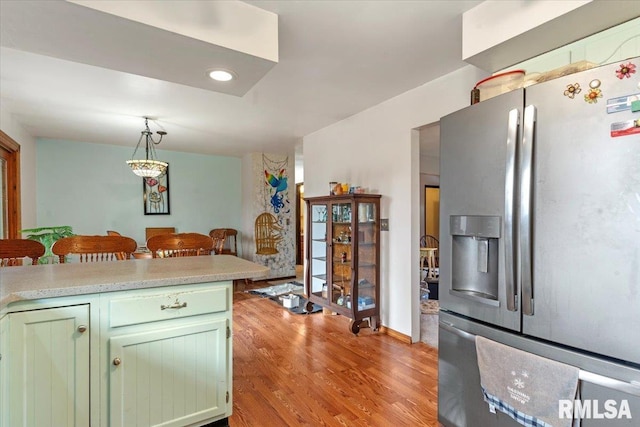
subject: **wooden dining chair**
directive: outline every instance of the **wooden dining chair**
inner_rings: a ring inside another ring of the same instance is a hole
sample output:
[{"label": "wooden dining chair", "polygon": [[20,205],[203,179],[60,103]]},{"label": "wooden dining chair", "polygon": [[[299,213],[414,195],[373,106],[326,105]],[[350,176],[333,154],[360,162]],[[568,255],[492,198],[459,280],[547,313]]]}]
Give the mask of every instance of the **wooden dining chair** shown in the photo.
[{"label": "wooden dining chair", "polygon": [[439,246],[439,242],[437,238],[431,235],[423,235],[420,240],[420,247],[425,248],[438,248]]},{"label": "wooden dining chair", "polygon": [[181,257],[189,256],[210,255],[213,250],[213,239],[209,236],[197,233],[179,233],[175,234],[160,234],[152,237],[146,242],[147,247],[152,254],[153,258]]},{"label": "wooden dining chair", "polygon": [[237,256],[238,254],[237,246],[238,230],[231,228],[226,228],[226,243],[225,245],[229,248],[223,248],[222,253],[227,253],[231,255]]},{"label": "wooden dining chair", "polygon": [[439,267],[439,256],[438,252],[439,248],[439,242],[437,238],[431,235],[423,235],[420,240],[420,248],[429,248],[432,250],[427,253],[427,259],[421,259],[421,264],[423,261],[427,261],[428,269],[428,277],[435,277],[435,268]]},{"label": "wooden dining chair", "polygon": [[217,229],[213,229],[209,232],[209,236],[213,239],[213,249],[215,254],[220,254],[224,253],[224,248],[226,243],[227,235],[227,230],[229,229],[223,228],[219,228]]},{"label": "wooden dining chair", "polygon": [[37,265],[40,257],[44,255],[45,251],[45,246],[35,240],[23,239],[0,239],[0,267],[27,265],[25,262],[27,257],[31,260],[30,264]]},{"label": "wooden dining chair", "polygon": [[80,262],[99,262],[108,261],[127,260],[131,258],[131,254],[137,250],[137,243],[133,238],[122,236],[99,236],[78,235],[59,239],[54,245],[52,250],[55,255],[58,255],[60,263],[65,263],[68,255],[78,255]]}]

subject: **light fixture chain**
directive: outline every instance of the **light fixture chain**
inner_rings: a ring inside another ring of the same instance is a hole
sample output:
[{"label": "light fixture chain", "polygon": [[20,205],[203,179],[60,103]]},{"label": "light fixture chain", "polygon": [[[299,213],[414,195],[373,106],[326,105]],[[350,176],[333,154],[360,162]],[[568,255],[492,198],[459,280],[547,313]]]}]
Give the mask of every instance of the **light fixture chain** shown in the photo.
[{"label": "light fixture chain", "polygon": [[135,159],[135,156],[138,150],[143,137],[142,133],[138,141],[135,149],[133,154],[131,158],[132,160]]}]

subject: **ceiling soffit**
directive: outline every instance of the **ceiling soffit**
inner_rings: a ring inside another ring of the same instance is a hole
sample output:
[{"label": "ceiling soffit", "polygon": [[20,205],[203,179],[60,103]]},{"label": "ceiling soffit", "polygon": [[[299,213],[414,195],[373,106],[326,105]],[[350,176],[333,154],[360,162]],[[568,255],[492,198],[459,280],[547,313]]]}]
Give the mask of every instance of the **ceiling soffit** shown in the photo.
[{"label": "ceiling soffit", "polygon": [[[212,43],[216,35],[202,30],[203,20],[209,20],[215,25],[214,18],[197,7],[209,3],[224,4],[228,2],[180,2],[182,13],[186,10],[198,15],[201,29],[186,28],[187,35],[178,32],[177,27],[170,30],[65,1],[3,2],[0,23],[0,42],[2,46],[100,67],[242,97],[277,63],[277,15],[267,12],[265,25],[255,24],[259,17],[252,17],[253,27],[264,27],[259,33],[264,46],[267,32],[275,37],[275,45],[272,39],[265,46],[250,49],[250,41],[244,40],[234,44],[231,36],[218,37],[224,45]],[[228,69],[238,77],[230,82],[216,82],[208,77],[208,71],[217,68]],[[143,4],[147,9],[162,2],[125,2]],[[247,53],[227,46],[250,50],[261,55]],[[248,8],[261,10],[253,6],[238,2]],[[216,11],[204,10],[211,13]]]}]

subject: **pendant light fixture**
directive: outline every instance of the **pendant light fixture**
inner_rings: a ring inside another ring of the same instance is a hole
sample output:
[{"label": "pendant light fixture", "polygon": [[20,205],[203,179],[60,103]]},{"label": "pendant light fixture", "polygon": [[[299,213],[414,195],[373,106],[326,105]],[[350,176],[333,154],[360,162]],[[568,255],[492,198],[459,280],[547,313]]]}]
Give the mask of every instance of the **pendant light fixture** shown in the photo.
[{"label": "pendant light fixture", "polygon": [[[148,125],[148,118],[145,116],[145,129],[142,131],[131,160],[125,161],[131,168],[135,175],[145,178],[154,178],[165,174],[168,166],[168,163],[162,161],[156,160],[155,148],[154,146],[159,144],[166,133],[165,131],[159,131],[155,132],[161,137],[156,141],[154,139]],[[137,160],[134,158],[143,139],[145,140],[145,159]]]}]

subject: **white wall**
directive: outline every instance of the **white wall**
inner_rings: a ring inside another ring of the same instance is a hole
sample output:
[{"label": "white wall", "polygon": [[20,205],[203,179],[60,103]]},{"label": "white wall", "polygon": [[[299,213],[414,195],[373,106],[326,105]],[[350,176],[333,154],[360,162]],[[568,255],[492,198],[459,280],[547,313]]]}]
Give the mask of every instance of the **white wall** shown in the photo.
[{"label": "white wall", "polygon": [[389,231],[381,234],[381,320],[383,325],[410,337],[414,342],[419,340],[419,304],[418,291],[420,219],[419,192],[419,140],[418,127],[439,121],[440,117],[469,105],[469,92],[476,82],[485,76],[484,72],[472,66],[467,66],[449,75],[426,84],[305,137],[303,145],[304,155],[305,197],[327,195],[329,181],[347,182],[367,188],[368,192],[381,194],[381,217],[389,219]]},{"label": "white wall", "polygon": [[424,174],[434,175],[439,176],[439,157],[434,156],[422,155],[420,157],[420,172]]},{"label": "white wall", "polygon": [[21,224],[22,228],[32,228],[36,226],[36,200],[37,196],[36,187],[36,140],[25,131],[11,116],[7,110],[0,105],[0,129],[4,132],[20,145],[20,166],[21,206]]},{"label": "white wall", "polygon": [[125,162],[132,154],[131,147],[43,139],[37,141],[37,226],[71,225],[75,234],[105,234],[107,230],[115,230],[136,240],[141,246],[145,241],[145,227],[174,226],[178,232],[195,232],[206,234],[213,228],[233,228],[241,230],[241,162],[239,158],[204,155],[158,150],[157,157],[169,163],[170,215],[144,215],[142,195],[143,191],[142,178],[136,177]]}]

